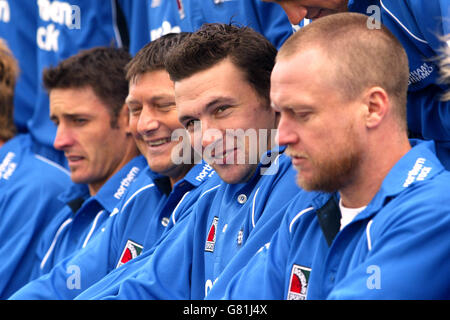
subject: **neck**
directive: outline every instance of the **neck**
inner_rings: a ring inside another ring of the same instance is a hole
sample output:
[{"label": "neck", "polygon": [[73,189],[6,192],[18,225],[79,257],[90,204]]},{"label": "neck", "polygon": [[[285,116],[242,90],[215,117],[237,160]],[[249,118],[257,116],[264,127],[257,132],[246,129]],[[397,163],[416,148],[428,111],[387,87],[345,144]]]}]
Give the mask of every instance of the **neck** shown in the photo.
[{"label": "neck", "polygon": [[[368,205],[379,190],[385,178],[389,172],[394,166],[411,148],[408,139],[406,138],[398,142],[391,143],[391,146],[387,146],[385,142],[376,144],[379,148],[372,149],[368,148],[368,151],[361,161],[361,165],[355,171],[354,176],[350,179],[346,185],[339,190],[343,205],[348,208],[356,208]],[[386,140],[386,136],[380,138]]]},{"label": "neck", "polygon": [[108,177],[106,180],[99,182],[92,183],[88,184],[89,192],[90,192],[90,196],[94,196],[108,180],[118,172],[129,162],[140,154],[133,140],[133,143],[129,143],[127,146],[122,158],[114,170]]},{"label": "neck", "polygon": [[174,184],[180,180],[185,177],[185,176],[194,165],[193,163],[192,165],[188,165],[180,166],[179,167],[177,171],[172,173],[168,175],[171,185],[172,189],[174,185]]}]

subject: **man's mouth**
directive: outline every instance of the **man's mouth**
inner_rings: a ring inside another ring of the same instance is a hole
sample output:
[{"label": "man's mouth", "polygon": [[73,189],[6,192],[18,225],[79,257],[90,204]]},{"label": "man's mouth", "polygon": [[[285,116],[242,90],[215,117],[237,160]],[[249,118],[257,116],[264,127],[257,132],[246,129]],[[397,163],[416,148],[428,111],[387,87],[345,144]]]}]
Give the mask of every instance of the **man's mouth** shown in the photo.
[{"label": "man's mouth", "polygon": [[70,155],[66,155],[66,158],[68,162],[69,166],[73,165],[85,159],[84,158],[83,156]]},{"label": "man's mouth", "polygon": [[152,140],[150,141],[146,141],[147,145],[151,147],[156,147],[161,146],[172,141],[171,140],[170,138],[161,138],[159,139]]}]

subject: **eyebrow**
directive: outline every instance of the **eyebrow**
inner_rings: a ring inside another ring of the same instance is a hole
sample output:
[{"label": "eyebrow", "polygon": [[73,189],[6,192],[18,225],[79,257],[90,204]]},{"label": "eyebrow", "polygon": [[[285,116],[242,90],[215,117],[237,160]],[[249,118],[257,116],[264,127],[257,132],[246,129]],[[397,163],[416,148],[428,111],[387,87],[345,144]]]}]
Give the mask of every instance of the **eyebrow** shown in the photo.
[{"label": "eyebrow", "polygon": [[205,105],[205,111],[206,111],[219,104],[226,103],[231,104],[235,104],[235,100],[233,98],[229,97],[219,97],[215,98]]},{"label": "eyebrow", "polygon": [[[228,104],[235,105],[236,103],[235,99],[228,97],[224,96],[226,97],[216,97],[212,98],[212,100],[205,105],[201,112],[205,112],[219,104],[227,103]],[[187,120],[194,118],[192,115],[184,115],[179,118],[179,121],[182,123]]]},{"label": "eyebrow", "polygon": [[[167,95],[163,94],[161,95],[154,96],[147,100],[147,101],[151,103],[160,102],[158,101],[166,99],[170,99],[174,100],[174,97],[170,95]],[[136,99],[132,97],[127,97],[125,101],[126,104],[140,104],[140,100]]]},{"label": "eyebrow", "polygon": [[79,117],[89,118],[90,119],[94,117],[94,115],[88,113],[80,112],[72,113],[66,112],[62,114],[58,116],[58,115],[51,114],[50,116],[50,120],[54,122],[55,121],[59,119],[65,118],[66,119],[73,119]]}]

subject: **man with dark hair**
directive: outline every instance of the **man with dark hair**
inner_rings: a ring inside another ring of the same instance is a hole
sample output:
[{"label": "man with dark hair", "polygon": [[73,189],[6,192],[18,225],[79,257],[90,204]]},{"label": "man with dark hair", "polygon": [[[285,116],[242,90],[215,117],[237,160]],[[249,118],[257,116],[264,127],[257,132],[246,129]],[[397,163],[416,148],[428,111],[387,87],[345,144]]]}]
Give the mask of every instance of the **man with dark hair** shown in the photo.
[{"label": "man with dark hair", "polygon": [[140,156],[130,131],[125,100],[128,91],[124,68],[130,59],[129,54],[121,49],[99,47],[83,51],[63,61],[58,65],[45,71],[43,76],[44,84],[50,95],[50,119],[58,126],[54,144],[56,149],[63,151],[68,161],[72,181],[76,183],[59,197],[66,205],[62,210],[55,214],[40,241],[36,255],[36,264],[33,277],[48,272],[56,263],[87,244],[101,229],[117,204],[124,196],[128,187],[145,165],[145,159]]},{"label": "man with dark hair", "polygon": [[[439,65],[437,61],[442,47],[448,46],[441,38],[450,32],[450,18],[448,8],[448,1],[444,0],[429,1],[425,0],[406,0],[402,1],[392,0],[261,0],[268,2],[275,2],[282,6],[292,24],[299,23],[304,17],[315,20],[330,14],[346,11],[362,13],[369,16],[366,21],[366,28],[378,28],[381,23],[387,27],[401,43],[407,53],[409,65],[407,116],[408,128],[411,136],[435,141],[437,155],[447,170],[450,169],[450,102],[440,98],[450,89],[448,83],[439,82]],[[351,63],[345,67],[351,70]],[[385,78],[391,77],[386,73]]]},{"label": "man with dark hair", "polygon": [[[168,234],[175,224],[183,223],[191,208],[201,194],[206,181],[214,177],[214,170],[204,162],[175,164],[172,160],[172,154],[178,147],[180,141],[170,139],[175,130],[183,130],[178,120],[173,89],[173,84],[164,68],[164,61],[169,50],[180,43],[187,33],[166,35],[148,44],[138,52],[126,67],[126,78],[129,83],[129,91],[126,101],[129,112],[129,126],[138,147],[147,160],[148,167],[142,170],[128,190],[120,203],[113,209],[108,222],[98,236],[94,238],[83,248],[60,262],[46,275],[30,283],[19,291],[12,297],[20,299],[71,299],[85,290],[110,272],[114,275],[131,272],[136,267],[135,261],[151,252],[155,244]],[[75,278],[66,271],[72,266],[76,266],[78,271],[78,285],[67,286],[68,277]]]},{"label": "man with dark hair", "polygon": [[[408,140],[405,115],[408,68],[406,54],[400,43],[385,27],[370,30],[366,26],[366,16],[354,13],[341,13],[322,18],[300,30],[281,47],[271,78],[271,96],[274,109],[282,113],[279,125],[279,143],[287,146],[287,150],[298,173],[297,181],[300,186],[312,192],[299,195],[292,203],[279,229],[268,245],[263,248],[233,280],[211,293],[211,298],[245,299],[449,299],[450,285],[447,275],[450,267],[448,233],[450,226],[450,199],[447,194],[450,176],[436,157],[433,141]],[[350,59],[357,72],[340,73]],[[355,89],[351,95],[346,89],[349,85]],[[418,290],[417,283],[428,283]],[[389,73],[393,80],[382,77]],[[363,68],[366,74],[358,73]]]},{"label": "man with dark hair", "polygon": [[263,36],[249,28],[223,24],[206,24],[169,53],[165,65],[175,84],[175,97],[179,120],[189,133],[191,144],[215,170],[222,180],[221,184],[213,187],[209,181],[204,192],[183,224],[177,224],[167,236],[141,264],[134,273],[109,286],[93,286],[77,298],[82,299],[103,298],[109,296],[118,299],[203,299],[216,281],[228,281],[271,236],[278,227],[282,216],[278,211],[289,199],[301,191],[294,183],[294,172],[289,160],[273,141],[279,115],[270,108],[269,93],[270,73],[273,67],[276,50]]},{"label": "man with dark hair", "polygon": [[0,38],[0,147],[7,141],[13,137],[16,131],[13,118],[14,105],[14,93],[16,81],[19,72],[18,65],[7,44]]}]

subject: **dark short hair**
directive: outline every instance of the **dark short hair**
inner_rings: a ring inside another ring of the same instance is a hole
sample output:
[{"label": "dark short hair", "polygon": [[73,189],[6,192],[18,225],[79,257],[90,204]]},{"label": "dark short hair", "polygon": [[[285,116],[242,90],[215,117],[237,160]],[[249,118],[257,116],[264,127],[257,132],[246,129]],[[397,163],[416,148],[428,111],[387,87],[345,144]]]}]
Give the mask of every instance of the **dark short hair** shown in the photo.
[{"label": "dark short hair", "polygon": [[205,24],[197,31],[193,33],[179,46],[171,51],[166,60],[166,69],[173,81],[179,81],[189,77],[198,72],[208,69],[227,58],[245,74],[246,79],[261,97],[270,102],[270,77],[274,64],[277,49],[263,36],[249,27],[241,27],[230,24],[211,23]]},{"label": "dark short hair", "polygon": [[123,49],[104,47],[96,47],[94,48],[80,51],[79,53],[64,60],[55,67],[51,67],[44,70],[43,77],[43,84],[47,91],[54,89],[65,89],[91,87],[97,96],[109,109],[111,117],[111,126],[116,127],[118,116],[125,102],[128,92],[128,84],[125,77],[125,66],[130,61],[131,57],[129,53]]},{"label": "dark short hair", "polygon": [[141,49],[137,53],[133,59],[126,65],[126,79],[129,81],[134,81],[137,76],[149,72],[159,70],[165,70],[165,65],[164,63],[168,53],[171,49],[179,45],[189,34],[188,32],[182,32],[180,33],[169,33],[147,44]]},{"label": "dark short hair", "polygon": [[14,104],[14,93],[16,81],[19,72],[19,68],[17,62],[6,43],[0,39],[0,140],[6,141],[12,138],[16,132],[13,118]]}]

